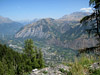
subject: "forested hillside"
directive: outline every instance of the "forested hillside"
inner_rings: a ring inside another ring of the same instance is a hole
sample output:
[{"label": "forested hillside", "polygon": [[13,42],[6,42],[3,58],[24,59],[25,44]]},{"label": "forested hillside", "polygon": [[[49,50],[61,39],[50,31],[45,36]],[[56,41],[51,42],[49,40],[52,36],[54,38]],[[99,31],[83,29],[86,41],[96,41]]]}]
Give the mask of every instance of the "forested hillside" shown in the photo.
[{"label": "forested hillside", "polygon": [[42,56],[43,58],[41,50],[34,46],[33,41],[30,39],[29,39],[25,41],[25,45],[23,51],[23,53],[19,53],[15,51],[9,47],[8,47],[5,45],[0,44],[0,75],[24,75],[29,73],[32,69],[39,68],[39,69],[44,67],[44,62]]}]

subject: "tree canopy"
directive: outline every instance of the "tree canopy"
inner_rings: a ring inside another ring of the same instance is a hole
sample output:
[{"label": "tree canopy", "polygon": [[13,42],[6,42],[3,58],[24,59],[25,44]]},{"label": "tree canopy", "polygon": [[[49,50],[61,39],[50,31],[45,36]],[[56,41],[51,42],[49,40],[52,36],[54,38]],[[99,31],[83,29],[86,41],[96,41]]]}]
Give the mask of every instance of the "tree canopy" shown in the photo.
[{"label": "tree canopy", "polygon": [[100,38],[100,0],[90,0],[89,3],[90,6],[92,7],[93,11],[91,14],[91,15],[86,16],[79,22],[82,23],[84,25],[89,25],[89,27],[88,31],[92,33],[96,33],[94,34]]},{"label": "tree canopy", "polygon": [[90,15],[84,17],[80,20],[80,24],[81,23],[84,25],[88,25],[88,30],[87,28],[88,33],[93,35],[96,36],[97,39],[99,43],[98,44],[96,47],[91,47],[90,49],[88,48],[84,50],[79,50],[83,52],[88,50],[88,51],[95,48],[95,50],[96,50],[100,49],[100,0],[90,0],[89,3],[90,6],[92,7],[93,11]]}]

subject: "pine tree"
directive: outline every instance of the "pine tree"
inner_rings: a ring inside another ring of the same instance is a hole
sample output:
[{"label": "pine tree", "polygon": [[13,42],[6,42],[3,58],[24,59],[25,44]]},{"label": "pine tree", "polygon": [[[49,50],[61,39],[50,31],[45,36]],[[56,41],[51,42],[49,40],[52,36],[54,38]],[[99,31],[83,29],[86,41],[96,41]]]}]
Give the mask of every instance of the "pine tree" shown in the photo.
[{"label": "pine tree", "polygon": [[32,58],[34,55],[35,51],[32,49],[34,49],[34,45],[32,39],[27,39],[26,41],[25,39],[25,44],[24,49],[25,47],[24,52],[28,57]]},{"label": "pine tree", "polygon": [[83,18],[82,19],[80,22],[81,23],[84,25],[89,25],[89,29],[86,30],[90,33],[94,33],[95,35],[99,37],[100,40],[100,0],[90,0],[89,3],[89,4],[93,9],[93,13],[90,15],[86,16]]},{"label": "pine tree", "polygon": [[[88,25],[89,28],[87,29],[88,33],[93,35],[93,33],[96,37],[99,43],[98,43],[96,47],[87,48],[87,49],[80,50],[80,53],[83,52],[81,53],[85,52],[89,52],[93,51],[94,53],[98,54],[98,51],[100,51],[100,0],[90,0],[89,3],[89,4],[92,8],[93,9],[93,13],[90,15],[86,16],[83,18],[82,19],[80,22],[81,23],[84,25]],[[99,55],[100,55],[100,54],[99,53]]]},{"label": "pine tree", "polygon": [[[27,39],[25,42],[25,44],[24,49],[25,47],[24,52],[27,56],[28,57],[31,59],[27,61],[30,61],[30,66],[31,64],[32,68],[40,68],[40,64],[38,63],[38,59],[39,55],[38,57],[39,53],[38,55],[38,50],[36,46],[34,46],[32,39]],[[43,60],[42,57],[41,60]],[[41,54],[41,56],[42,56],[42,55]],[[39,60],[40,60],[40,59],[39,58]],[[42,68],[42,67],[41,66],[41,68]]]},{"label": "pine tree", "polygon": [[44,66],[43,55],[41,49],[39,49],[39,56],[38,54],[39,59],[38,62],[40,66],[40,68],[43,68]]},{"label": "pine tree", "polygon": [[3,75],[4,74],[4,70],[2,62],[0,60],[0,75]]}]

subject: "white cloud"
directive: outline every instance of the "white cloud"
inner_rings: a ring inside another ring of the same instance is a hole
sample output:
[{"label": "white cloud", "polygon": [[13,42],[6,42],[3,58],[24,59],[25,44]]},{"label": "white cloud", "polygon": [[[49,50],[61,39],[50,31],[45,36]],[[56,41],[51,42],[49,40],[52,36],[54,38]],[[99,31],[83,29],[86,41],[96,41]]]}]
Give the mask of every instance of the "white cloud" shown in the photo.
[{"label": "white cloud", "polygon": [[82,8],[79,10],[87,12],[92,12],[92,8],[88,7],[90,8]]}]

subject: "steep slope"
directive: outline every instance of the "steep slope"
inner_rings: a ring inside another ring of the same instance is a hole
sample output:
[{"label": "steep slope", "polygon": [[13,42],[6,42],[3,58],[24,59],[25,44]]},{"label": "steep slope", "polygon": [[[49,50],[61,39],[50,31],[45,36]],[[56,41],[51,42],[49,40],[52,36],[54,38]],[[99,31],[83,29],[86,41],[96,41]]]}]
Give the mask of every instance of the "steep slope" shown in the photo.
[{"label": "steep slope", "polygon": [[53,32],[52,31],[52,30],[49,24],[50,21],[50,24],[52,20],[53,21],[51,18],[49,21],[46,19],[42,19],[34,23],[30,24],[26,26],[19,32],[15,35],[16,38],[20,37],[24,37],[22,38],[27,37],[33,37],[42,38],[46,38],[50,37],[50,35],[49,31]]},{"label": "steep slope", "polygon": [[[75,33],[75,29],[76,31],[77,29],[81,30],[81,28],[79,29],[79,24],[80,26],[79,20],[83,17],[89,14],[90,13],[80,12],[75,12],[71,14],[70,15],[66,15],[59,19],[55,20],[51,18],[42,19],[34,23],[28,25],[21,29],[15,36],[16,38],[23,37],[23,38],[28,37],[36,37],[41,39],[42,38],[47,38],[51,36],[54,37],[54,36],[59,37],[61,37],[62,34],[66,35],[65,34],[67,35],[65,36],[71,36],[69,35],[73,33],[73,29]],[[66,37],[62,38],[65,39],[65,38]]]},{"label": "steep slope", "polygon": [[[57,35],[58,35],[59,30],[58,29],[59,28],[58,25],[58,24],[54,19],[50,18],[45,18],[47,19],[42,19],[34,23],[30,24],[26,26],[14,36],[17,38],[21,37],[25,38],[26,37],[35,37],[41,39],[47,39],[51,37],[53,37]],[[67,27],[69,31],[70,27],[71,26],[65,26],[65,25],[64,23],[61,27],[63,28],[61,30],[60,28],[61,32],[64,32],[64,29],[66,32],[67,29]],[[66,27],[66,30],[65,29]]]},{"label": "steep slope", "polygon": [[[46,44],[53,45],[55,45],[66,48],[77,49],[87,47],[94,46],[96,44],[94,40],[94,39],[89,38],[87,32],[86,34],[85,29],[87,29],[87,27],[83,26],[79,23],[79,20],[83,17],[89,14],[90,13],[80,12],[77,12],[73,13],[69,15],[68,15],[56,20],[51,18],[42,19],[34,23],[28,25],[21,29],[15,36],[17,38],[27,38],[32,37],[33,40],[35,37],[35,42],[36,40],[36,39],[44,41],[42,42],[46,41]],[[92,40],[91,41],[91,42],[88,41]]]},{"label": "steep slope", "polygon": [[0,34],[5,35],[12,35],[16,33],[23,25],[21,23],[15,22],[8,18],[2,17],[0,15]]}]

